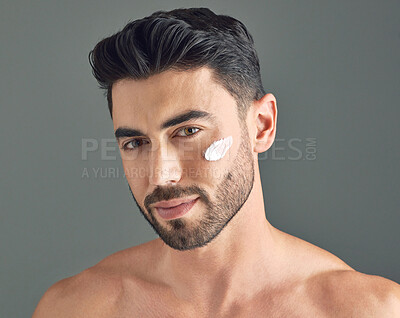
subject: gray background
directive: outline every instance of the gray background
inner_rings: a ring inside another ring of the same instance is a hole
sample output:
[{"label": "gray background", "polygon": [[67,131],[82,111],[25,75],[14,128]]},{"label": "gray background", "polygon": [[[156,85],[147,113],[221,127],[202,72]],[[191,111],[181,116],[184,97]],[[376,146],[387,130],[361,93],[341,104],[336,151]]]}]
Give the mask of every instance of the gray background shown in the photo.
[{"label": "gray background", "polygon": [[[399,220],[399,110],[400,2],[396,1],[121,1],[3,1],[0,12],[1,113],[0,120],[1,141],[0,236],[0,317],[30,317],[44,291],[58,280],[75,274],[93,265],[113,252],[154,239],[155,235],[135,206],[123,177],[95,177],[92,169],[112,167],[122,169],[119,156],[114,160],[101,160],[101,150],[89,153],[87,160],[82,160],[82,138],[113,138],[113,129],[104,98],[92,76],[87,54],[99,40],[119,30],[130,20],[144,17],[157,10],[181,7],[206,6],[218,13],[231,15],[243,21],[253,35],[260,58],[264,87],[276,96],[278,103],[277,143],[260,158],[267,216],[274,226],[319,246],[335,254],[359,271],[400,281]],[[306,153],[314,150],[318,152],[316,160],[307,160]],[[307,146],[306,138],[316,138],[316,146]],[[303,153],[297,160],[298,152],[290,148],[291,141]],[[89,178],[82,178],[83,168],[88,168]]]}]

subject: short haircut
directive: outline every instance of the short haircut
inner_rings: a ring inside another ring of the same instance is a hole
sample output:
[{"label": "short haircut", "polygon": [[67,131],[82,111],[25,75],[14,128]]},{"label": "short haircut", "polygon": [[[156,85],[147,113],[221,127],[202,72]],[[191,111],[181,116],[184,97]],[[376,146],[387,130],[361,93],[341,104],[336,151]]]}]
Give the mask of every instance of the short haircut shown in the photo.
[{"label": "short haircut", "polygon": [[89,54],[89,61],[92,68],[92,73],[98,82],[101,89],[105,89],[109,111],[112,118],[112,85],[117,81],[123,79],[146,79],[153,75],[169,70],[183,71],[195,69],[206,66],[212,70],[213,79],[224,87],[236,100],[239,119],[244,120],[251,101],[260,99],[265,93],[261,79],[259,61],[252,36],[246,28],[243,23],[232,17],[225,15],[217,15],[208,8],[182,8],[169,11],[158,11],[147,17],[130,22],[120,31],[100,41]]}]

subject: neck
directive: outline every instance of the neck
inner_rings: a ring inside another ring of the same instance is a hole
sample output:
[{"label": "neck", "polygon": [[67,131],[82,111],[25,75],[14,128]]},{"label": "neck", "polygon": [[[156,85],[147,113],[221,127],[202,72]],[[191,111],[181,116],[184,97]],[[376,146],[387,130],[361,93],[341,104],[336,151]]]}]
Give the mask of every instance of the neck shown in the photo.
[{"label": "neck", "polygon": [[265,288],[268,284],[272,286],[279,276],[280,262],[281,257],[278,253],[278,245],[279,235],[266,219],[264,205],[261,182],[257,166],[253,188],[248,199],[237,214],[214,240],[204,247],[182,252],[173,249],[162,243],[162,259],[160,267],[167,284],[172,287],[176,295],[181,299],[193,301],[210,302],[216,301],[216,294],[220,301],[232,301],[237,298],[257,294],[261,287]]}]

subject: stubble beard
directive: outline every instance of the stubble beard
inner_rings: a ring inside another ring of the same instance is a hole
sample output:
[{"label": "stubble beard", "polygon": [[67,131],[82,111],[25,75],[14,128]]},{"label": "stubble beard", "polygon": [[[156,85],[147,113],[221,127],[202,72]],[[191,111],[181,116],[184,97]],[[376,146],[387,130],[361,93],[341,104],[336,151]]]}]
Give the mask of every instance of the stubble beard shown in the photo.
[{"label": "stubble beard", "polygon": [[[242,128],[241,144],[233,165],[226,174],[216,190],[215,199],[212,201],[206,191],[197,185],[183,188],[177,185],[166,188],[157,187],[151,195],[147,196],[144,202],[147,213],[145,213],[143,208],[139,205],[129,185],[129,189],[135,202],[142,214],[149,223],[160,238],[169,246],[174,249],[182,251],[198,248],[205,246],[217,237],[229,222],[239,211],[250,195],[254,182],[254,164],[249,139],[246,128]],[[167,225],[161,224],[154,215],[155,210],[148,207],[149,204],[159,201],[188,196],[191,195],[199,195],[198,203],[203,202],[206,207],[205,211],[200,220],[193,221],[183,218],[185,217],[166,221]]]}]

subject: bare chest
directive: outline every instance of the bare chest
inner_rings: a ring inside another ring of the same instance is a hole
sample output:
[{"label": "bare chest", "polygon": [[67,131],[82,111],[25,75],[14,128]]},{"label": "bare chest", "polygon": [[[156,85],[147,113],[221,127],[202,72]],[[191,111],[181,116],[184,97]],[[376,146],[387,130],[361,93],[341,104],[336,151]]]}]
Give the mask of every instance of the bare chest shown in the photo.
[{"label": "bare chest", "polygon": [[309,299],[298,295],[282,294],[267,294],[262,293],[257,297],[250,300],[239,300],[228,305],[219,304],[217,299],[212,303],[207,303],[182,301],[177,299],[170,291],[162,290],[149,290],[139,293],[124,293],[115,303],[111,316],[120,318],[127,317],[144,317],[142,318],[163,317],[185,318],[192,317],[198,318],[207,317],[231,318],[238,317],[249,317],[253,318],[264,317],[276,318],[291,317],[295,318],[306,317],[330,317],[324,313]]}]

